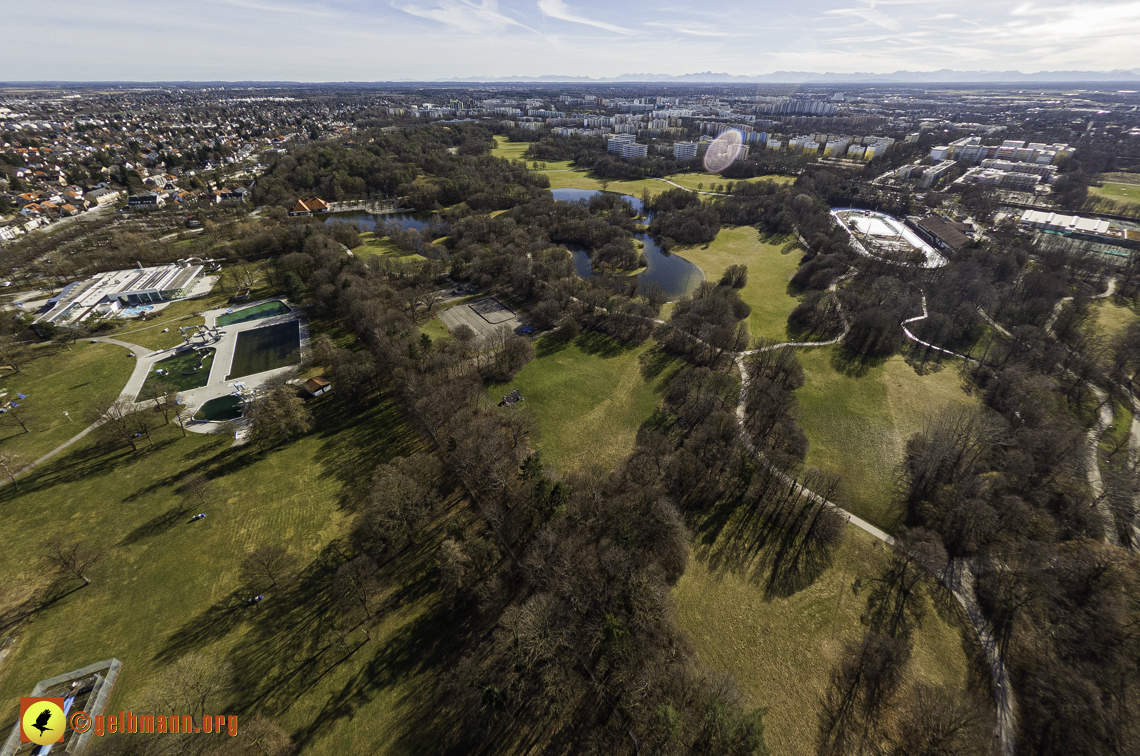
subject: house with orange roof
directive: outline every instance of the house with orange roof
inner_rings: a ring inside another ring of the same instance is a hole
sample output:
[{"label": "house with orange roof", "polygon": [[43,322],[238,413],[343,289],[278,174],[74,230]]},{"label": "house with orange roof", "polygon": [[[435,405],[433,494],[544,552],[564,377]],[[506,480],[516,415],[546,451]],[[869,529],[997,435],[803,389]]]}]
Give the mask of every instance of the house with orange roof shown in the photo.
[{"label": "house with orange roof", "polygon": [[299,200],[289,214],[292,216],[308,216],[313,214],[329,212],[331,208],[328,203],[319,198],[308,198]]}]

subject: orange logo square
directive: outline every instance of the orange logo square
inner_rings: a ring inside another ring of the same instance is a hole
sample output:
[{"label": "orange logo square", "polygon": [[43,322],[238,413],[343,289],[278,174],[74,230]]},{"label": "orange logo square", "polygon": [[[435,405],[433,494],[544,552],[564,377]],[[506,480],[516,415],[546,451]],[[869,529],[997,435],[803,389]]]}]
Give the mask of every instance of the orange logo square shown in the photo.
[{"label": "orange logo square", "polygon": [[63,697],[20,697],[21,742],[29,742],[44,745],[60,742],[64,739],[66,724]]}]

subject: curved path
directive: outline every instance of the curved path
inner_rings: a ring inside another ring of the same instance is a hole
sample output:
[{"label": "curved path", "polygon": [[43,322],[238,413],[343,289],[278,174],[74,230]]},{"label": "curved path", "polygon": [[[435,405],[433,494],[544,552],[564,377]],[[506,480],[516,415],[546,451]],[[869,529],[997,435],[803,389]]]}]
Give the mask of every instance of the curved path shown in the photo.
[{"label": "curved path", "polygon": [[[977,601],[974,589],[975,575],[973,564],[964,560],[954,560],[952,566],[939,579],[963,609],[977,636],[991,673],[992,692],[997,709],[995,735],[1002,756],[1014,756],[1016,739],[1015,698],[1003,656],[995,638],[993,629]],[[742,443],[755,458],[774,472],[784,483],[794,487],[796,492],[841,514],[847,521],[889,546],[895,546],[895,539],[882,530],[804,487],[768,460],[755,446],[745,427],[745,409],[747,404],[749,378],[747,371],[745,357],[750,354],[788,347],[793,348],[831,345],[840,342],[849,329],[849,323],[844,317],[844,331],[839,337],[823,342],[785,342],[736,354],[735,362],[741,374],[741,390],[735,411]],[[903,321],[903,331],[913,340],[938,351],[966,359],[973,359],[920,341],[904,325],[929,317],[923,295],[923,315]],[[840,281],[858,272],[853,269],[836,280],[828,289],[833,293]]]}]

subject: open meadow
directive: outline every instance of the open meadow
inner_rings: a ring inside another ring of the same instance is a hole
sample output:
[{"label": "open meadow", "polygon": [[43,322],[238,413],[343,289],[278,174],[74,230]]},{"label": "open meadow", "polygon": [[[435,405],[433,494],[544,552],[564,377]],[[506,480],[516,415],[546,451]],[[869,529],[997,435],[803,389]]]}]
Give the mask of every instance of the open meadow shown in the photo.
[{"label": "open meadow", "polygon": [[1098,333],[1106,340],[1110,340],[1122,332],[1132,323],[1140,321],[1139,305],[1133,301],[1121,298],[1108,298],[1095,301],[1090,308],[1091,320]]},{"label": "open meadow", "polygon": [[719,280],[727,267],[734,264],[745,264],[748,268],[748,282],[739,292],[742,300],[751,306],[752,310],[748,323],[752,339],[761,336],[784,340],[789,338],[787,331],[787,317],[800,301],[788,291],[789,280],[799,266],[804,251],[797,247],[785,253],[784,248],[791,237],[763,237],[754,226],[722,227],[714,241],[706,245],[675,246],[672,252],[698,265],[704,273],[707,280],[715,283]]},{"label": "open meadow", "polygon": [[[135,359],[128,356],[128,350],[115,344],[82,342],[67,347],[49,344],[32,347],[19,372],[4,370],[0,379],[0,391],[3,401],[16,401],[24,413],[28,429],[27,433],[12,419],[0,415],[0,450],[17,452],[28,462],[33,461],[81,431],[88,424],[87,411],[95,400],[104,397],[115,398],[126,384],[135,366]],[[19,399],[16,394],[25,394],[27,399]]]},{"label": "open meadow", "polygon": [[810,441],[806,464],[843,477],[850,512],[891,533],[901,524],[902,513],[897,500],[897,477],[908,437],[921,429],[924,416],[950,404],[969,404],[979,401],[963,392],[958,362],[947,360],[922,376],[901,356],[865,363],[846,363],[847,352],[838,346],[801,349],[797,352],[805,374],[805,385],[796,392],[799,403],[799,421]]},{"label": "open meadow", "polygon": [[[735,537],[731,513],[727,523],[698,523],[694,556],[672,593],[679,623],[694,642],[700,659],[712,669],[730,673],[738,680],[749,708],[766,708],[765,737],[770,753],[785,756],[809,756],[814,753],[823,697],[832,671],[841,658],[844,645],[858,640],[866,628],[860,619],[868,607],[868,580],[882,573],[888,561],[886,548],[865,532],[849,526],[828,565],[807,585],[788,595],[786,590],[772,591],[772,569],[769,564],[741,563],[725,557]],[[985,670],[977,663],[972,631],[965,627],[956,605],[935,607],[929,599],[923,599],[923,622],[914,635],[914,651],[905,671],[902,698],[916,681],[944,685],[954,692],[968,688],[987,696]],[[762,551],[758,560],[771,555]]]},{"label": "open meadow", "polygon": [[[419,451],[422,443],[407,425],[397,399],[385,396],[365,407],[340,406],[331,397],[314,402],[315,429],[291,443],[264,452],[250,446],[232,448],[228,437],[193,434],[183,438],[175,425],[164,427],[138,452],[101,446],[90,437],[21,480],[19,489],[0,487],[0,538],[22,547],[0,550],[0,622],[8,633],[34,589],[46,588],[49,601],[32,613],[0,667],[0,717],[9,722],[16,701],[40,679],[113,656],[124,663],[108,709],[137,709],[158,670],[193,651],[232,665],[235,685],[217,701],[218,707],[240,715],[263,709],[289,730],[306,754],[417,754],[429,752],[445,722],[430,698],[450,644],[435,578],[434,555],[448,522],[467,517],[456,501],[411,544],[381,566],[385,587],[380,621],[368,642],[357,632],[341,643],[331,629],[335,614],[329,589],[352,512],[363,502],[374,468],[396,455]],[[39,544],[53,536],[82,538],[103,552],[88,585],[66,578],[52,587],[38,559]],[[297,573],[262,591],[266,599],[256,608],[245,605],[251,591],[239,581],[239,564],[248,550],[265,545],[286,546],[298,559]],[[178,483],[196,473],[210,476],[215,490],[204,503],[177,494]],[[191,513],[205,511],[206,519],[189,523]]]},{"label": "open meadow", "polygon": [[489,399],[496,402],[511,389],[518,388],[524,398],[521,405],[508,411],[523,411],[533,414],[539,431],[537,445],[545,463],[567,472],[596,467],[608,471],[617,466],[633,449],[638,429],[651,415],[659,400],[659,393],[680,365],[675,360],[656,365],[653,376],[647,378],[643,373],[641,360],[653,347],[652,341],[634,349],[603,335],[587,331],[566,345],[546,336],[536,343],[537,357],[510,382],[488,388]]}]

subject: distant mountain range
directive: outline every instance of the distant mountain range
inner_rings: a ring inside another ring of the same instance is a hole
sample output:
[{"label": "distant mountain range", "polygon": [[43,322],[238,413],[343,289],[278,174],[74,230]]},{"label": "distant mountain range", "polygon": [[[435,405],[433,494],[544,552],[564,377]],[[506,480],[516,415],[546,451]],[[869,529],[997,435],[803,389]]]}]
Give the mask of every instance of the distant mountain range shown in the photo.
[{"label": "distant mountain range", "polygon": [[557,75],[494,77],[468,77],[445,80],[459,82],[504,82],[532,83],[547,82],[588,83],[715,83],[736,84],[759,83],[865,83],[997,83],[1140,82],[1140,68],[1105,71],[1044,71],[1033,73],[1023,73],[1019,71],[958,71],[947,69],[927,72],[899,71],[884,74],[866,73],[820,73],[796,71],[781,71],[753,76],[708,72],[677,75],[638,73],[605,78]]},{"label": "distant mountain range", "polygon": [[681,84],[944,84],[1062,84],[1083,83],[1140,84],[1140,68],[1105,71],[1078,71],[1068,70],[1025,73],[1018,71],[959,71],[948,69],[933,71],[899,71],[881,74],[861,72],[850,73],[785,71],[754,75],[735,75],[710,71],[680,75],[633,73],[597,78],[551,74],[534,76],[478,77],[360,81],[299,82],[275,80],[153,81],[44,81],[0,82],[0,87],[41,86],[146,87],[163,86],[218,87],[356,87],[366,88],[392,84],[403,85],[415,84],[434,85],[483,83],[518,84],[563,83],[598,84],[640,83]]}]

